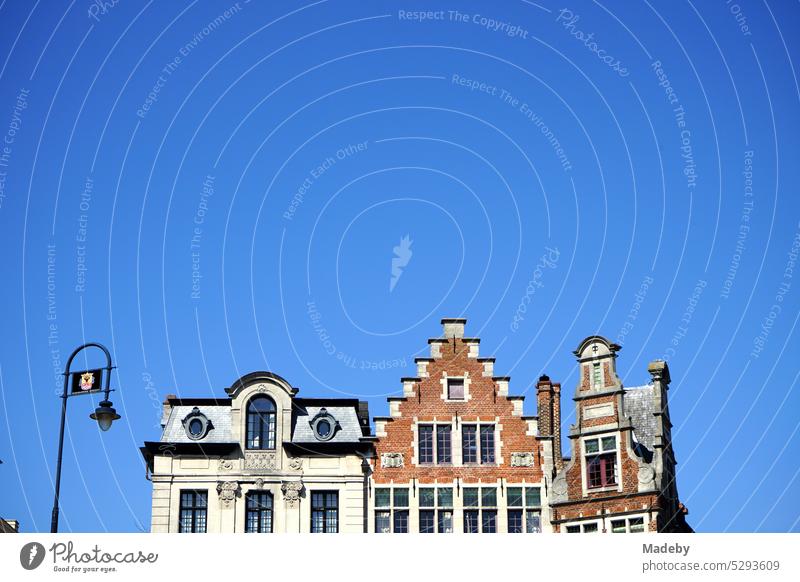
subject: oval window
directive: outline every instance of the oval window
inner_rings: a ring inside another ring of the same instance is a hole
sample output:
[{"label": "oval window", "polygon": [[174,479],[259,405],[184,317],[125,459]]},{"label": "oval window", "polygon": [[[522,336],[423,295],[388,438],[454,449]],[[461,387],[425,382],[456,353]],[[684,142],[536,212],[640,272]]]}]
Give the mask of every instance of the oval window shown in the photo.
[{"label": "oval window", "polygon": [[203,431],[203,423],[200,419],[196,418],[190,421],[189,426],[189,431],[192,436],[197,437],[201,436]]},{"label": "oval window", "polygon": [[320,438],[325,439],[330,435],[331,431],[331,426],[330,422],[326,419],[320,419],[316,425],[316,431]]}]

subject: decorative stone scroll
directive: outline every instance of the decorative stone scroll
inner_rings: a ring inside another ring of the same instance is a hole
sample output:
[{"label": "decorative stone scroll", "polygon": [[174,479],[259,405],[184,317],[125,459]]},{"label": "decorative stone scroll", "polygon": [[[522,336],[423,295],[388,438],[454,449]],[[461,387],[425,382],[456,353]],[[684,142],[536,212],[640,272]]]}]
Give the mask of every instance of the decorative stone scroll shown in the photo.
[{"label": "decorative stone scroll", "polygon": [[303,481],[284,481],[281,485],[281,489],[288,507],[294,507],[298,501],[304,489]]},{"label": "decorative stone scroll", "polygon": [[234,461],[231,459],[219,459],[218,464],[218,471],[232,471],[234,467]]},{"label": "decorative stone scroll", "polygon": [[219,499],[223,507],[229,507],[235,499],[239,491],[239,483],[236,481],[222,481],[217,483],[217,490],[219,495]]},{"label": "decorative stone scroll", "polygon": [[404,458],[402,453],[392,452],[387,453],[381,453],[381,466],[385,468],[399,468],[404,467]]},{"label": "decorative stone scroll", "polygon": [[297,471],[302,471],[303,465],[303,459],[300,457],[294,457],[290,459],[289,464],[290,469]]},{"label": "decorative stone scroll", "polygon": [[511,452],[511,467],[533,467],[535,463],[534,453],[530,452]]},{"label": "decorative stone scroll", "polygon": [[244,468],[251,470],[273,470],[277,469],[277,454],[274,452],[245,452]]}]

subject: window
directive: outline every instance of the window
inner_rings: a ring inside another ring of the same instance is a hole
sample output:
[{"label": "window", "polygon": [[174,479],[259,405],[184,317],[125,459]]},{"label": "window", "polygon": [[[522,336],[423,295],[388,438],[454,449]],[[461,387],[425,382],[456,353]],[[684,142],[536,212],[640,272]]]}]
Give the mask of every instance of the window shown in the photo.
[{"label": "window", "polygon": [[633,517],[631,518],[626,518],[616,519],[611,521],[611,533],[640,533],[644,532],[644,517]]},{"label": "window", "polygon": [[181,491],[180,502],[180,512],[179,533],[206,533],[207,521],[207,491]]},{"label": "window", "polygon": [[453,400],[464,400],[465,396],[464,385],[464,379],[458,378],[447,378],[447,395],[448,399]]},{"label": "window", "polygon": [[601,367],[600,363],[593,363],[592,372],[593,372],[592,381],[594,387],[600,387],[603,385],[602,382]]},{"label": "window", "polygon": [[419,445],[419,463],[433,463],[434,458],[433,455],[433,425],[419,425],[418,429]]},{"label": "window", "polygon": [[591,522],[589,523],[580,524],[572,525],[567,525],[565,529],[567,533],[598,533],[598,522]]},{"label": "window", "polygon": [[433,464],[435,462],[439,464],[448,464],[452,463],[452,445],[451,440],[452,428],[450,424],[422,424],[418,426],[418,464]]},{"label": "window", "polygon": [[451,463],[451,425],[437,425],[436,429],[437,439],[437,463],[442,464]]},{"label": "window", "polygon": [[194,440],[199,440],[205,437],[209,431],[213,428],[211,421],[200,411],[198,407],[193,407],[192,411],[181,421],[184,428],[185,432],[189,439]]},{"label": "window", "polygon": [[429,487],[419,488],[419,502],[420,510],[419,514],[420,528],[420,533],[453,533],[453,491],[451,487],[441,487],[437,488]]},{"label": "window", "polygon": [[463,492],[464,514],[464,533],[497,533],[497,492],[495,487],[464,487]]},{"label": "window", "polygon": [[462,461],[464,464],[473,463],[478,463],[479,459],[481,464],[491,464],[495,463],[495,424],[488,424],[474,425],[466,424],[462,426]]},{"label": "window", "polygon": [[508,522],[508,533],[541,533],[541,513],[540,509],[541,501],[540,487],[508,487],[507,492]]},{"label": "window", "polygon": [[599,488],[613,486],[617,485],[616,474],[616,436],[609,436],[607,437],[588,439],[584,441],[586,463],[587,485],[590,488]]},{"label": "window", "polygon": [[494,427],[495,425],[480,425],[480,456],[482,464],[493,464],[495,461]]},{"label": "window", "polygon": [[269,398],[265,396],[259,396],[250,400],[247,409],[247,424],[246,449],[275,449],[276,427],[276,408],[274,402]]},{"label": "window", "polygon": [[320,491],[318,492],[312,492],[311,533],[338,533],[338,492],[334,491]]},{"label": "window", "polygon": [[408,533],[408,488],[375,488],[375,529],[376,533]]},{"label": "window", "polygon": [[477,463],[478,459],[477,425],[462,425],[462,463]]},{"label": "window", "polygon": [[273,497],[271,493],[263,491],[252,491],[246,494],[246,533],[272,533],[273,529]]}]

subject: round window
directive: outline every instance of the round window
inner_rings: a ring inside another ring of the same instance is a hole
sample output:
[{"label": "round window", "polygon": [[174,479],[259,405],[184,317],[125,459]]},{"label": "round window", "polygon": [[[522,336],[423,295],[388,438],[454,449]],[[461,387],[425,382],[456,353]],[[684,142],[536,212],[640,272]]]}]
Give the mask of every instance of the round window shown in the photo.
[{"label": "round window", "polygon": [[316,429],[317,434],[323,439],[329,436],[331,431],[331,427],[330,422],[326,419],[320,419],[317,424]]},{"label": "round window", "polygon": [[203,423],[200,419],[196,418],[190,421],[189,426],[189,430],[190,434],[194,437],[198,437],[202,435],[203,429]]}]

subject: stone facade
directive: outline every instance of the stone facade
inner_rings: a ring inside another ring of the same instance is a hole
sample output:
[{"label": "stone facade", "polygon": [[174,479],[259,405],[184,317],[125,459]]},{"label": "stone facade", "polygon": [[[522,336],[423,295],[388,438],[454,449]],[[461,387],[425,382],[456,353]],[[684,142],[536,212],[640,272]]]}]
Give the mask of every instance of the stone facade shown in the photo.
[{"label": "stone facade", "polygon": [[[296,397],[298,391],[280,377],[266,372],[257,372],[243,377],[227,390],[229,399],[183,399],[168,397],[163,408],[163,432],[161,441],[146,443],[142,450],[150,470],[153,489],[151,532],[177,532],[181,530],[182,492],[202,492],[206,497],[204,528],[206,532],[245,532],[247,525],[247,500],[250,493],[267,493],[271,502],[268,528],[274,532],[311,532],[311,501],[313,492],[336,492],[336,530],[342,532],[363,532],[364,469],[361,460],[370,447],[369,422],[365,404],[346,399],[304,399]],[[256,396],[267,396],[275,405],[275,446],[267,450],[249,450],[246,441],[247,404]],[[327,440],[315,439],[308,421],[322,411],[335,422],[334,435]],[[212,426],[201,438],[195,439],[183,421],[195,410]]]}]

